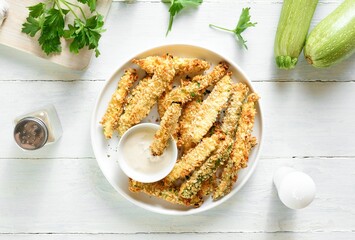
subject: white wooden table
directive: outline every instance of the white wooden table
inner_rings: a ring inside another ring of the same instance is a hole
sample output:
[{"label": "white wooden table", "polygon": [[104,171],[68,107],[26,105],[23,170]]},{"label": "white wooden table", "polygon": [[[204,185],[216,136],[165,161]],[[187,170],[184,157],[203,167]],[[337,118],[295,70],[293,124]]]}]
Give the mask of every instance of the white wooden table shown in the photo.
[{"label": "white wooden table", "polygon": [[[188,10],[176,18],[172,32],[165,38],[168,18],[168,6],[157,0],[113,2],[106,24],[107,31],[101,41],[101,57],[94,60],[85,72],[72,71],[0,45],[0,239],[188,239],[315,239],[355,239],[355,79],[355,56],[330,69],[316,69],[306,63],[302,56],[296,69],[292,71],[283,71],[276,69],[273,59],[273,42],[282,0],[241,1],[205,0],[198,10]],[[96,97],[104,82],[119,65],[140,51],[155,46],[170,43],[191,43],[215,50],[236,61],[250,77],[263,102],[265,122],[265,143],[260,162],[254,175],[242,190],[228,201],[216,208],[194,216],[174,217],[155,214],[139,208],[128,202],[111,187],[102,174],[97,164],[90,145],[89,126],[91,114]],[[45,103],[55,104],[62,121],[64,135],[58,144],[36,152],[22,152],[16,147],[12,137],[13,119],[18,115]],[[273,171],[281,166],[290,166],[304,171],[313,177],[317,186],[317,195],[315,200],[308,208],[298,211],[289,210],[280,203],[272,183]],[[242,8],[251,6],[252,20],[258,22],[256,28],[245,31],[249,48],[248,52],[241,48],[231,35],[208,28],[209,23],[234,27]],[[312,22],[312,27],[334,9],[341,2],[337,0],[321,0]]]}]

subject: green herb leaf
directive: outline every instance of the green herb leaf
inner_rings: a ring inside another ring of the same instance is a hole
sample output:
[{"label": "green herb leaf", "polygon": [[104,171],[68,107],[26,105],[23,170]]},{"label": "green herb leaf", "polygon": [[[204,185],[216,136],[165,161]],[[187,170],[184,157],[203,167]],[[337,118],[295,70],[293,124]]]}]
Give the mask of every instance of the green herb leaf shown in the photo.
[{"label": "green herb leaf", "polygon": [[80,2],[89,6],[90,7],[90,11],[92,12],[95,11],[96,7],[96,0],[78,0],[78,2]]},{"label": "green herb leaf", "polygon": [[242,11],[241,16],[240,14],[239,20],[235,29],[229,29],[222,27],[221,27],[211,24],[208,26],[216,28],[226,31],[233,32],[240,43],[247,49],[248,49],[246,43],[247,41],[243,38],[241,34],[248,28],[250,27],[254,27],[257,23],[256,22],[254,23],[250,22],[250,19],[251,17],[249,13],[250,8],[243,8]]},{"label": "green herb leaf", "polygon": [[34,17],[32,18],[37,18],[43,14],[45,9],[45,4],[43,3],[39,3],[36,5],[32,6],[28,7],[28,8],[30,12],[29,11],[29,16]]},{"label": "green herb leaf", "polygon": [[[43,51],[48,55],[52,53],[59,53],[62,51],[61,44],[61,37],[72,41],[70,44],[69,48],[72,53],[79,53],[80,50],[86,46],[90,49],[94,49],[96,58],[100,53],[98,49],[99,41],[101,37],[101,33],[105,31],[103,28],[104,23],[103,16],[98,13],[88,18],[82,8],[78,5],[66,0],[48,0],[47,4],[41,3],[29,7],[29,15],[23,25],[22,31],[32,37],[34,37],[40,31],[40,35],[38,41]],[[96,8],[96,0],[79,0],[77,1],[89,6],[92,13]],[[67,13],[71,13],[74,18],[73,24],[68,24],[67,30],[65,27],[65,21]],[[72,8],[79,9],[82,15],[81,19]]]},{"label": "green herb leaf", "polygon": [[166,33],[167,36],[170,31],[171,31],[174,18],[180,11],[187,7],[196,7],[200,5],[203,1],[204,0],[163,0],[163,2],[170,2],[171,4],[169,10],[170,15],[168,29]]},{"label": "green herb leaf", "polygon": [[104,23],[102,15],[98,14],[91,17],[91,18],[87,19],[85,23],[81,20],[76,19],[74,25],[68,25],[69,29],[65,31],[64,36],[67,39],[71,39],[73,40],[70,46],[70,51],[74,53],[78,53],[83,47],[87,46],[91,49],[95,49],[95,54],[97,57],[100,53],[98,47],[99,41],[101,37],[101,33],[105,30],[102,29]]},{"label": "green herb leaf", "polygon": [[57,9],[51,8],[47,13],[45,17],[41,31],[41,34],[38,40],[40,45],[41,45],[42,49],[47,55],[51,53],[60,53],[61,51],[61,46],[60,39],[63,35],[64,31],[64,24],[65,24],[64,20],[65,16],[69,11],[64,9]]},{"label": "green herb leaf", "polygon": [[32,37],[36,36],[34,35],[42,28],[39,25],[39,21],[34,18],[35,17],[29,16],[26,20],[28,21],[23,24],[22,32],[27,34],[31,36]]}]

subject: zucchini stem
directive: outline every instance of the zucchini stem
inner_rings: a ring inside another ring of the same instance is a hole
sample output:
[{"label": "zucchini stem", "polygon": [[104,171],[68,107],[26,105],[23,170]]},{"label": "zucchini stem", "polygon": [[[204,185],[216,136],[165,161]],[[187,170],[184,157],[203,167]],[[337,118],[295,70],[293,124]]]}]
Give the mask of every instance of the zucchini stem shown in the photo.
[{"label": "zucchini stem", "polygon": [[313,62],[310,56],[306,56],[306,61],[310,64],[311,64],[312,66]]}]

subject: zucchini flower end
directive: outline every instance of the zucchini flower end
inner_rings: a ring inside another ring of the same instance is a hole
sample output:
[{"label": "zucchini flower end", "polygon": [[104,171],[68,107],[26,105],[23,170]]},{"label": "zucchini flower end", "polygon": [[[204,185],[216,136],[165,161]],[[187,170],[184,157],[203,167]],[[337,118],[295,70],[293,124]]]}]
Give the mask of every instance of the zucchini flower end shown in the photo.
[{"label": "zucchini flower end", "polygon": [[277,56],[275,60],[277,65],[280,69],[293,69],[296,65],[298,61],[298,58],[289,56]]}]

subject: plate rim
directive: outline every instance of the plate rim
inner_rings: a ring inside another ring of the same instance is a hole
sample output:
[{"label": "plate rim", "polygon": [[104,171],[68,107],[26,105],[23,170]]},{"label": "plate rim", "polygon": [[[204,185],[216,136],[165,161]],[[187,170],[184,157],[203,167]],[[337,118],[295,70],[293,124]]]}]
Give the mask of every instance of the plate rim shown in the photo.
[{"label": "plate rim", "polygon": [[139,55],[144,55],[145,53],[163,48],[180,47],[196,48],[205,51],[211,52],[226,61],[236,69],[244,78],[248,84],[250,89],[255,92],[254,88],[251,81],[248,76],[240,66],[229,58],[224,56],[214,49],[209,48],[187,43],[175,43],[169,44],[158,45],[138,51],[131,57],[122,61],[123,63],[105,80],[104,85],[101,89],[96,99],[93,111],[91,117],[90,130],[91,146],[95,156],[95,159],[102,173],[113,188],[118,192],[129,202],[146,210],[156,213],[166,215],[183,216],[197,214],[211,209],[220,205],[228,200],[241,190],[248,181],[254,172],[258,163],[263,148],[264,130],[264,123],[262,110],[263,108],[259,99],[258,104],[259,110],[258,114],[260,119],[260,138],[258,142],[258,150],[254,159],[254,164],[250,168],[239,185],[228,194],[221,199],[218,200],[218,204],[214,204],[203,208],[197,208],[189,209],[186,211],[179,211],[167,209],[158,209],[152,206],[146,205],[130,197],[121,189],[111,182],[112,180],[106,176],[106,174],[103,170],[102,165],[98,159],[98,154],[94,146],[94,138],[96,123],[96,118],[100,100],[103,96],[104,91],[107,87],[112,78],[116,76],[123,66]]}]

